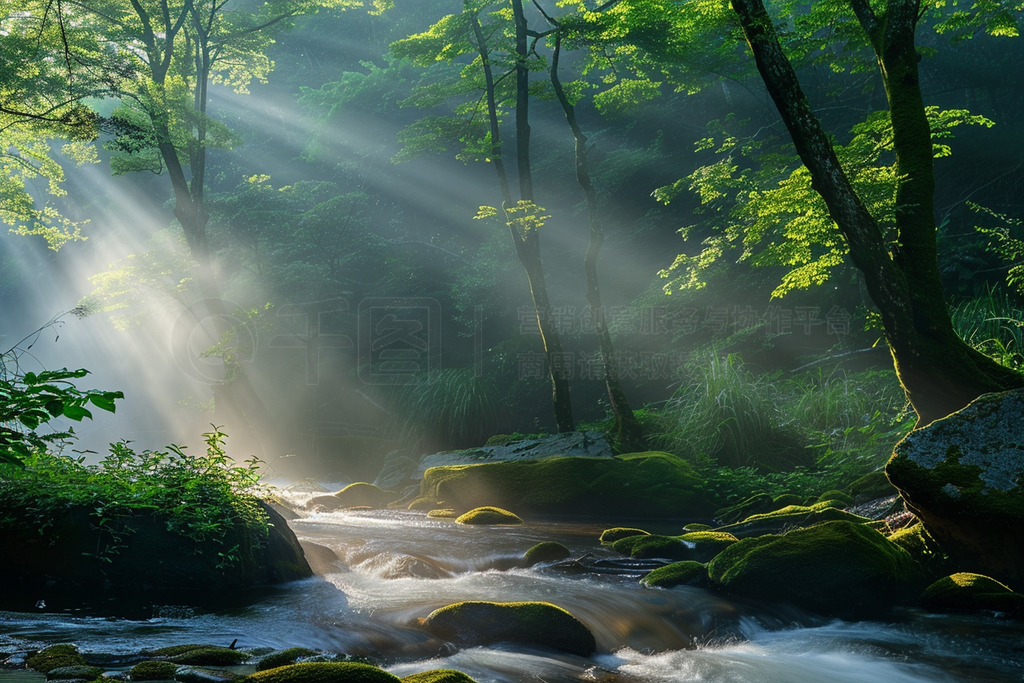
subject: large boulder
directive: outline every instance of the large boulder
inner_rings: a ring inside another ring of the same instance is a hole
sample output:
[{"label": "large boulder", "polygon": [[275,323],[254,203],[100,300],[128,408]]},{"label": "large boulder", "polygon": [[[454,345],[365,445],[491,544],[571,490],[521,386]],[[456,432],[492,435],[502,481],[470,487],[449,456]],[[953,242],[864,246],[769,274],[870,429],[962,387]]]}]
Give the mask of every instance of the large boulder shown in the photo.
[{"label": "large boulder", "polygon": [[493,463],[511,461],[520,462],[557,456],[570,457],[609,458],[613,457],[613,451],[607,435],[596,432],[567,432],[548,436],[511,440],[471,449],[444,452],[423,456],[414,478],[422,478],[427,469],[432,467],[468,464]]},{"label": "large boulder", "polygon": [[362,482],[357,482],[348,485],[332,495],[340,502],[340,507],[346,508],[359,507],[382,508],[400,498],[400,494],[393,491],[385,490],[373,484]]},{"label": "large boulder", "polygon": [[[25,612],[24,600],[45,598],[53,606],[69,601],[89,601],[125,595],[156,600],[175,600],[172,604],[214,605],[231,595],[254,587],[275,584],[313,576],[300,544],[282,516],[265,503],[259,503],[270,524],[267,536],[257,535],[252,528],[230,528],[222,542],[198,541],[170,530],[162,511],[138,513],[118,519],[109,529],[99,523],[91,508],[79,504],[53,510],[50,524],[41,535],[32,521],[21,518],[29,512],[0,506],[0,580],[8,589],[2,593],[3,603]],[[103,552],[113,541],[117,552]],[[223,554],[233,550],[231,561]]]},{"label": "large boulder", "polygon": [[895,602],[914,600],[917,596],[920,570],[909,554],[869,527],[847,521],[834,521],[807,528],[794,530],[784,535],[769,535],[744,539],[727,547],[708,564],[708,575],[714,587],[742,597],[766,601],[785,601],[826,615],[853,616],[874,612]]},{"label": "large boulder", "polygon": [[957,573],[938,580],[926,589],[920,599],[921,605],[932,611],[972,611],[999,612],[1017,615],[1024,615],[1024,596],[1011,590],[1006,586],[988,577],[971,573]]},{"label": "large boulder", "polygon": [[685,461],[673,455],[662,453],[637,453],[608,459],[571,457],[526,461],[435,467],[426,471],[421,486],[422,498],[442,501],[446,507],[469,509],[489,505],[513,509],[521,513],[591,515],[606,517],[690,518],[706,516],[711,508],[700,477]]},{"label": "large boulder", "polygon": [[1003,393],[983,395],[960,411],[911,433],[897,445],[886,467],[888,478],[900,492],[908,508],[917,515],[934,538],[962,569],[979,572],[1011,583],[1024,579],[1024,488],[1021,478],[1024,473],[1024,388]]},{"label": "large boulder", "polygon": [[465,647],[483,646],[502,642],[546,647],[586,657],[596,651],[596,643],[593,635],[587,627],[567,611],[550,603],[540,602],[514,602],[508,603],[469,601],[457,603],[435,610],[422,621],[423,627],[432,635]]}]

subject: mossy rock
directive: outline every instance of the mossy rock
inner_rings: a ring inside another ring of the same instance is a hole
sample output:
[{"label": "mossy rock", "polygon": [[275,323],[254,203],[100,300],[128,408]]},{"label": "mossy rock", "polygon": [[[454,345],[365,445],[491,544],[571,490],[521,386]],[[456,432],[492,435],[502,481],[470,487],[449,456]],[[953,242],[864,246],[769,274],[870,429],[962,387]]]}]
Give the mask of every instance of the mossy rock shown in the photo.
[{"label": "mossy rock", "polygon": [[681,585],[698,586],[706,585],[708,576],[706,564],[694,561],[680,561],[655,569],[640,580],[641,585],[651,588],[670,588]]},{"label": "mossy rock", "polygon": [[615,527],[603,531],[599,538],[601,545],[610,545],[619,540],[633,536],[638,536],[649,535],[649,532],[638,528],[622,527]]},{"label": "mossy rock", "polygon": [[208,668],[184,665],[179,667],[174,675],[174,680],[180,683],[234,683],[246,677],[222,668]]},{"label": "mossy rock", "polygon": [[250,658],[247,653],[228,648],[210,646],[191,649],[176,655],[169,656],[169,661],[179,664],[202,666],[228,666],[240,664]]},{"label": "mossy rock", "polygon": [[483,506],[471,510],[456,518],[456,522],[461,524],[482,525],[518,525],[523,523],[522,519],[510,511],[500,508],[492,506]]},{"label": "mossy rock", "polygon": [[818,498],[816,502],[820,503],[831,502],[835,503],[834,507],[848,507],[854,504],[854,500],[850,495],[842,491],[836,490],[830,490],[821,494]]},{"label": "mossy rock", "polygon": [[431,497],[425,497],[421,496],[416,498],[409,503],[406,509],[413,511],[428,511],[440,508],[443,504],[438,499]]},{"label": "mossy rock", "polygon": [[684,534],[677,538],[692,548],[691,557],[700,562],[708,562],[720,552],[729,546],[738,541],[737,537],[730,533],[719,531],[697,531]]},{"label": "mossy rock", "polygon": [[934,580],[951,573],[955,570],[953,564],[934,538],[929,534],[922,523],[919,521],[914,524],[900,529],[889,535],[888,539],[908,552],[918,563],[927,578]]},{"label": "mossy rock", "polygon": [[701,517],[707,514],[710,505],[701,479],[689,464],[677,456],[663,453],[638,453],[609,458],[555,457],[537,460],[442,466],[427,469],[421,484],[421,496],[444,500],[451,507],[466,509],[487,505],[510,508],[526,513],[658,518]]},{"label": "mossy rock", "polygon": [[76,646],[71,644],[58,644],[47,647],[28,657],[25,663],[29,668],[43,673],[47,673],[55,669],[74,666],[85,666],[86,662],[79,652]]},{"label": "mossy rock", "polygon": [[920,599],[920,604],[928,610],[938,612],[950,611],[989,612],[998,612],[1016,615],[1024,615],[1024,595],[1014,592],[1002,583],[982,575],[970,573],[957,573],[938,580],[926,588]]},{"label": "mossy rock", "polygon": [[893,496],[897,494],[897,490],[888,479],[884,471],[879,470],[865,475],[854,481],[848,488],[848,492],[853,498],[855,503],[862,503]]},{"label": "mossy rock", "polygon": [[766,601],[785,601],[826,615],[851,616],[874,613],[898,601],[916,597],[915,589],[920,579],[920,569],[907,552],[867,526],[847,521],[834,521],[807,528],[794,530],[784,535],[770,535],[743,539],[725,549],[708,564],[708,574],[714,587],[745,598]]},{"label": "mossy rock", "polygon": [[430,510],[427,514],[428,517],[435,518],[442,518],[446,519],[451,518],[456,518],[458,515],[454,509],[450,508],[438,508]]},{"label": "mossy rock", "polygon": [[913,431],[896,446],[885,470],[890,481],[900,491],[905,503],[956,563],[1012,585],[1024,580],[1024,423],[1024,388],[1011,391],[982,395],[960,411]]},{"label": "mossy rock", "polygon": [[101,678],[105,670],[99,667],[84,665],[67,666],[55,668],[46,673],[46,681],[67,681],[76,680],[93,681]]},{"label": "mossy rock", "polygon": [[129,671],[129,675],[132,681],[172,680],[178,668],[177,664],[167,661],[144,661],[137,664]]},{"label": "mossy rock", "polygon": [[407,676],[401,679],[402,683],[476,683],[476,681],[464,673],[456,670],[448,669],[437,669]]},{"label": "mossy rock", "polygon": [[147,656],[164,657],[172,657],[196,650],[212,648],[217,648],[218,646],[207,644],[184,644],[164,647],[154,650],[144,650],[143,654]]},{"label": "mossy rock", "polygon": [[714,516],[715,521],[721,525],[729,525],[746,519],[752,515],[777,509],[771,496],[765,493],[753,495],[733,505],[721,508],[715,511]]},{"label": "mossy rock", "polygon": [[657,559],[677,560],[692,559],[693,550],[677,536],[647,535],[632,536],[621,539],[612,544],[612,549],[621,554],[640,559]]},{"label": "mossy rock", "polygon": [[802,505],[806,504],[806,499],[800,496],[793,494],[781,494],[773,499],[772,510],[777,510],[790,505]]},{"label": "mossy rock", "polygon": [[806,506],[792,505],[771,512],[752,515],[743,521],[717,528],[718,531],[731,533],[739,539],[768,534],[776,534],[790,529],[808,527],[831,521],[846,521],[856,523],[865,523],[871,520],[833,507],[829,502]]},{"label": "mossy rock", "polygon": [[273,652],[263,657],[257,662],[256,671],[262,671],[293,664],[300,658],[315,656],[317,653],[313,650],[301,647],[295,647]]},{"label": "mossy rock", "polygon": [[365,664],[353,662],[309,662],[289,665],[255,673],[245,679],[246,683],[398,683],[401,679],[379,668]]},{"label": "mossy rock", "polygon": [[357,482],[347,486],[333,495],[339,500],[343,508],[367,507],[375,509],[383,508],[402,497],[399,493],[382,489],[372,484],[364,482]]},{"label": "mossy rock", "polygon": [[533,566],[540,563],[545,563],[554,562],[566,559],[572,556],[571,551],[563,544],[551,541],[547,541],[536,544],[524,553],[524,563],[528,566]]},{"label": "mossy rock", "polygon": [[691,523],[684,526],[683,529],[684,532],[709,531],[715,528],[707,524],[699,523]]},{"label": "mossy rock", "polygon": [[431,634],[464,647],[484,646],[502,642],[546,647],[586,657],[596,651],[596,642],[593,635],[586,626],[567,611],[553,604],[542,602],[514,602],[508,603],[469,601],[452,604],[434,611],[422,621],[423,627]]},{"label": "mossy rock", "polygon": [[333,495],[322,495],[316,496],[308,500],[305,504],[306,510],[313,510],[320,509],[327,512],[334,511],[344,506],[338,498]]}]

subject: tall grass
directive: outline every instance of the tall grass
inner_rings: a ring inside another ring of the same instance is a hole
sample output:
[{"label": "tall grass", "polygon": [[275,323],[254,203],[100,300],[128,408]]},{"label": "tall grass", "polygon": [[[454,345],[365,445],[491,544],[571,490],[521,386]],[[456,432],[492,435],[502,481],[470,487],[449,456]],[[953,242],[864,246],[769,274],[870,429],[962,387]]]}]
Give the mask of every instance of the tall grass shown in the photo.
[{"label": "tall grass", "polygon": [[962,301],[952,308],[950,313],[954,328],[967,343],[1007,367],[1024,371],[1024,309],[1013,303],[1005,292],[994,290],[990,288],[982,296]]}]

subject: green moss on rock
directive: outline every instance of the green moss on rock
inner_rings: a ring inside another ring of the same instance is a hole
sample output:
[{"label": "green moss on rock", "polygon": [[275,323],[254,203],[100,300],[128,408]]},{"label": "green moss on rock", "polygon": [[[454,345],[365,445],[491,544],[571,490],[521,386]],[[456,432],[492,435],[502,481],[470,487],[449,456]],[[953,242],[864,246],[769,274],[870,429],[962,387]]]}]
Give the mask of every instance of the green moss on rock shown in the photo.
[{"label": "green moss on rock", "polygon": [[532,566],[540,563],[555,562],[571,557],[571,551],[563,544],[551,541],[547,541],[536,544],[524,553],[524,561],[527,566]]},{"label": "green moss on rock", "polygon": [[177,669],[178,665],[172,662],[166,661],[144,661],[137,664],[129,671],[129,675],[132,681],[172,680]]},{"label": "green moss on rock", "polygon": [[73,644],[57,644],[45,648],[27,658],[26,663],[29,668],[43,673],[47,673],[54,669],[73,666],[84,666],[86,662]]},{"label": "green moss on rock", "polygon": [[790,505],[805,505],[806,499],[800,496],[793,494],[783,494],[773,498],[772,510],[777,510]]},{"label": "green moss on rock", "polygon": [[677,538],[692,549],[691,558],[701,562],[706,562],[710,560],[727,547],[738,541],[737,537],[730,533],[719,531],[698,531],[686,533]]},{"label": "green moss on rock", "polygon": [[455,518],[458,516],[455,510],[451,508],[438,508],[430,510],[427,514],[428,517],[437,518],[442,518],[446,519],[451,518]]},{"label": "green moss on rock", "polygon": [[101,678],[104,672],[103,668],[85,665],[75,665],[51,669],[46,675],[46,681],[68,681],[75,680],[94,681]]},{"label": "green moss on rock", "polygon": [[360,507],[364,506],[372,508],[383,508],[402,497],[397,492],[384,490],[373,484],[362,482],[358,482],[349,485],[334,494],[344,508]]},{"label": "green moss on rock", "polygon": [[426,470],[421,486],[421,496],[444,500],[448,505],[462,509],[493,505],[532,513],[672,518],[705,516],[710,506],[701,479],[689,464],[676,456],[660,453],[643,453],[606,458],[556,457],[539,460],[516,461],[435,467]]},{"label": "green moss on rock", "polygon": [[610,545],[619,540],[633,536],[649,535],[649,532],[638,528],[622,527],[615,527],[603,531],[599,538],[602,545]]},{"label": "green moss on rock", "polygon": [[930,535],[922,523],[919,521],[913,525],[900,529],[889,535],[888,539],[908,552],[917,562],[922,569],[926,577],[933,580],[951,573],[955,570],[953,564],[934,538]]},{"label": "green moss on rock", "polygon": [[651,559],[655,558],[671,560],[679,560],[690,559],[692,555],[692,549],[678,537],[651,534],[627,537],[613,543],[612,547],[617,553],[640,559]]},{"label": "green moss on rock", "polygon": [[721,527],[717,530],[730,533],[739,538],[744,538],[781,532],[788,529],[808,527],[831,521],[846,521],[856,523],[867,523],[868,519],[833,507],[829,502],[807,506],[791,505],[771,512],[752,515],[741,522]]},{"label": "green moss on rock", "polygon": [[262,671],[287,665],[293,664],[300,658],[313,656],[317,654],[314,650],[300,647],[295,647],[273,652],[263,657],[257,662],[256,671]]},{"label": "green moss on rock", "polygon": [[401,678],[402,683],[476,683],[476,681],[464,673],[456,670],[448,669],[439,669],[428,671]]},{"label": "green moss on rock", "polygon": [[640,584],[650,588],[670,588],[681,585],[699,586],[707,584],[707,565],[694,561],[680,561],[655,569],[641,579]]},{"label": "green moss on rock", "polygon": [[500,508],[492,506],[483,506],[471,510],[456,518],[456,522],[462,524],[489,525],[518,525],[523,523],[522,519],[510,511]]},{"label": "green moss on rock", "polygon": [[239,664],[249,659],[249,654],[240,651],[221,647],[208,646],[191,649],[169,657],[169,661],[179,664],[183,664],[199,666],[229,666]]},{"label": "green moss on rock", "polygon": [[596,642],[593,635],[586,626],[567,611],[553,604],[542,602],[512,602],[508,603],[470,601],[453,604],[436,610],[423,620],[422,625],[431,634],[465,647],[483,646],[501,642],[545,647],[587,657],[596,650]]},{"label": "green moss on rock", "polygon": [[787,601],[823,614],[846,616],[872,612],[906,597],[920,577],[920,570],[907,552],[867,526],[847,521],[834,521],[807,528],[794,530],[782,536],[771,535],[743,539],[722,551],[708,566],[709,577],[713,585],[727,592],[747,598],[770,601]]},{"label": "green moss on rock", "polygon": [[834,507],[849,507],[854,503],[853,498],[848,494],[842,491],[836,490],[830,490],[821,494],[815,502],[820,503],[832,502]]},{"label": "green moss on rock", "polygon": [[938,580],[929,586],[921,596],[920,602],[923,607],[932,611],[991,611],[1019,615],[1024,614],[1024,595],[1014,592],[1003,584],[989,577],[972,573],[957,573]]},{"label": "green moss on rock", "polygon": [[438,499],[431,497],[425,497],[421,496],[414,499],[408,504],[407,509],[411,511],[420,511],[424,510],[428,511],[439,508],[443,505]]},{"label": "green moss on rock", "polygon": [[401,679],[379,668],[365,664],[352,662],[315,662],[294,664],[254,673],[246,679],[246,683],[398,683]]},{"label": "green moss on rock", "polygon": [[684,532],[709,531],[715,528],[707,524],[699,523],[691,523],[684,526],[683,529]]},{"label": "green moss on rock", "polygon": [[866,502],[873,500],[895,496],[898,492],[888,479],[884,471],[880,470],[865,475],[854,481],[848,488],[849,493],[857,503]]}]

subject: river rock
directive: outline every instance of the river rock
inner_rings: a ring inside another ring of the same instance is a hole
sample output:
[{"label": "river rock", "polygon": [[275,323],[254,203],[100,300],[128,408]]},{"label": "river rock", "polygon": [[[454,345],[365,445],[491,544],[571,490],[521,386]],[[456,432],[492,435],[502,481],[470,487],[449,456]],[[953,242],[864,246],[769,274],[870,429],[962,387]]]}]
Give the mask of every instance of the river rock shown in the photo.
[{"label": "river rock", "polygon": [[412,483],[421,478],[421,472],[418,476],[419,462],[408,456],[401,449],[390,452],[386,457],[381,470],[373,484],[383,489],[396,490],[403,487],[407,482]]},{"label": "river rock", "polygon": [[300,541],[300,545],[303,549],[304,555],[314,574],[318,576],[325,576],[329,574],[347,571],[347,568],[343,564],[341,558],[331,549],[325,546],[308,541]]},{"label": "river rock", "polygon": [[526,461],[555,456],[601,458],[613,458],[613,451],[607,435],[596,432],[567,432],[549,436],[513,441],[503,444],[456,451],[448,451],[424,456],[421,460],[414,478],[421,479],[428,468],[442,466],[501,462],[508,461]]},{"label": "river rock", "polygon": [[397,492],[384,490],[373,484],[362,482],[357,482],[349,485],[334,494],[343,508],[367,507],[372,508],[383,508],[400,497]]},{"label": "river rock", "polygon": [[692,549],[677,537],[652,534],[629,536],[612,543],[612,549],[621,554],[640,559],[651,559],[678,560],[691,559]]},{"label": "river rock", "polygon": [[572,554],[568,548],[560,543],[552,541],[546,541],[537,544],[528,549],[524,555],[523,560],[524,564],[529,567],[542,563],[549,563],[556,562],[570,558]]},{"label": "river rock", "polygon": [[681,585],[702,586],[707,584],[708,577],[706,565],[695,561],[679,561],[653,570],[640,581],[642,585],[652,588],[670,588]]},{"label": "river rock", "polygon": [[599,540],[602,545],[610,545],[619,540],[633,536],[644,535],[649,535],[649,532],[641,529],[630,527],[613,527],[615,528],[605,529],[600,535]]},{"label": "river rock", "polygon": [[909,554],[870,527],[846,521],[833,521],[779,535],[769,535],[743,539],[722,551],[708,565],[709,577],[714,587],[745,598],[767,601],[786,601],[826,615],[851,616],[870,614],[895,602],[913,600],[919,592],[920,570]]},{"label": "river rock", "polygon": [[596,643],[593,635],[587,627],[567,611],[550,603],[538,602],[516,602],[508,603],[469,601],[452,604],[434,611],[422,621],[423,627],[431,634],[464,647],[484,646],[502,642],[546,647],[586,657],[596,651]]},{"label": "river rock", "polygon": [[74,680],[93,681],[100,678],[104,671],[102,668],[85,665],[77,665],[55,668],[46,673],[46,681],[70,681]]},{"label": "river rock", "polygon": [[523,523],[522,519],[510,511],[491,506],[485,506],[472,509],[454,520],[459,524],[478,525],[518,525]]},{"label": "river rock", "polygon": [[306,510],[329,512],[336,510],[343,507],[343,502],[333,495],[322,495],[320,496],[315,496],[306,501],[305,506]]},{"label": "river rock", "polygon": [[984,611],[998,612],[1016,615],[1024,615],[1024,595],[1015,592],[1003,584],[988,577],[971,573],[957,573],[934,582],[924,592],[920,600],[922,606],[932,611]]},{"label": "river rock", "polygon": [[607,458],[559,457],[540,460],[434,467],[426,471],[421,486],[421,498],[444,501],[445,506],[466,509],[489,505],[512,509],[520,513],[589,515],[609,517],[677,518],[681,517],[698,518],[708,515],[710,506],[702,480],[688,463],[676,456],[665,453],[638,453]]},{"label": "river rock", "polygon": [[29,668],[43,673],[47,673],[55,669],[74,666],[83,666],[87,664],[74,644],[57,644],[45,648],[27,657],[26,663]]},{"label": "river rock", "polygon": [[257,672],[248,677],[247,683],[400,683],[401,679],[377,667],[355,662],[305,662]]},{"label": "river rock", "polygon": [[178,668],[177,664],[167,661],[157,661],[151,660],[141,662],[137,664],[128,672],[130,680],[135,681],[149,681],[172,680]]},{"label": "river rock", "polygon": [[407,676],[401,679],[402,683],[476,683],[476,681],[464,673],[456,670],[448,669],[437,669]]},{"label": "river rock", "polygon": [[1024,473],[1024,388],[1011,391],[983,395],[960,411],[912,432],[897,445],[886,467],[888,478],[900,492],[908,508],[917,515],[946,552],[963,568],[1010,582],[1024,580],[1024,488],[1021,478]]},{"label": "river rock", "polygon": [[293,664],[300,658],[315,656],[318,652],[302,647],[295,647],[273,652],[260,658],[257,664],[257,671],[262,671]]}]

